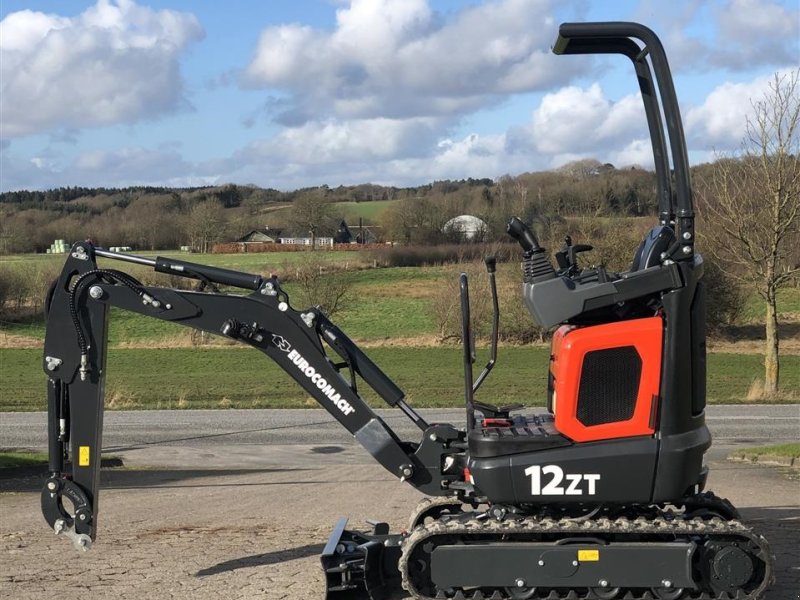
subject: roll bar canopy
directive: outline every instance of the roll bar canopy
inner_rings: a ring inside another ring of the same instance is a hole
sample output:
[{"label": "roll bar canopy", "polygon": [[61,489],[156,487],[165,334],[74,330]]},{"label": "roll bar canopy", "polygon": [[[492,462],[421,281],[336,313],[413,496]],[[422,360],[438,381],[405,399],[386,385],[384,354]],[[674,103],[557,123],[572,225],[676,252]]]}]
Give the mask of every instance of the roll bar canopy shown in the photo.
[{"label": "roll bar canopy", "polygon": [[[592,23],[563,23],[559,28],[559,34],[552,48],[556,55],[577,54],[623,54],[633,62],[643,100],[653,150],[658,186],[659,213],[662,224],[675,224],[677,237],[681,245],[681,252],[676,258],[687,259],[693,256],[694,228],[694,214],[687,152],[681,117],[668,62],[663,46],[655,33],[643,25],[630,22],[596,22]],[[670,155],[674,172],[674,180],[670,173]],[[661,118],[662,110],[666,123],[666,132]],[[667,153],[666,139],[669,140],[670,154]]]}]

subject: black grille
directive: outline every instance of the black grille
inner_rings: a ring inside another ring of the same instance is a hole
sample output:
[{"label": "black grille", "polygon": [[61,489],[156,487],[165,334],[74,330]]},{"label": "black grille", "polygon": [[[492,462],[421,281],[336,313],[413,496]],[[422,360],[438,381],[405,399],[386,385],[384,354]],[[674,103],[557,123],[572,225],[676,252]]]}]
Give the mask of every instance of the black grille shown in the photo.
[{"label": "black grille", "polygon": [[634,346],[625,346],[611,349],[593,351],[586,354],[582,368],[578,398],[577,417],[582,424],[590,426],[627,420],[633,416],[641,377],[642,361]]}]

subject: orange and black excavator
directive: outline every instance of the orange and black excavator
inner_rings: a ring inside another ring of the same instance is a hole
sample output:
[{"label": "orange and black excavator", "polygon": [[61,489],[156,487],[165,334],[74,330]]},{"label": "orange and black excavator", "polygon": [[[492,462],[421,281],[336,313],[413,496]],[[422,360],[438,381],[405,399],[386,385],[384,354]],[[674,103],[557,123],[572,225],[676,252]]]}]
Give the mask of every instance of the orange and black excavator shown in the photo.
[{"label": "orange and black excavator", "polygon": [[[349,531],[341,518],[321,556],[329,599],[385,598],[401,587],[416,599],[558,599],[759,600],[773,579],[773,558],[766,541],[740,521],[735,507],[704,489],[708,472],[702,459],[712,440],[705,424],[706,372],[703,259],[695,250],[694,212],[684,134],[667,59],[658,37],[649,29],[633,22],[562,23],[553,50],[558,55],[621,54],[633,62],[652,141],[659,200],[659,219],[635,251],[628,272],[579,268],[577,254],[591,247],[567,243],[553,263],[531,229],[517,217],[510,220],[507,232],[522,245],[523,300],[537,324],[553,330],[547,411],[529,415],[520,405],[497,406],[474,396],[496,363],[498,311],[493,259],[486,259],[494,308],[491,359],[475,379],[467,277],[461,276],[466,427],[429,423],[405,401],[405,394],[355,343],[317,308],[294,310],[278,280],[159,256],[153,259],[107,251],[88,242],[76,243],[50,293],[43,367],[48,380],[49,475],[41,495],[42,510],[49,525],[83,550],[92,545],[99,523],[99,474],[106,364],[108,308],[112,306],[228,337],[255,348],[277,363],[341,423],[386,470],[426,494],[406,532],[394,534],[382,523],[369,532]],[[125,272],[98,265],[98,260],[134,263],[207,284],[203,292],[145,286]],[[368,385],[390,406],[400,409],[420,428],[420,441],[402,441],[362,398],[357,385]],[[218,291],[218,284],[248,291],[245,295]]]}]

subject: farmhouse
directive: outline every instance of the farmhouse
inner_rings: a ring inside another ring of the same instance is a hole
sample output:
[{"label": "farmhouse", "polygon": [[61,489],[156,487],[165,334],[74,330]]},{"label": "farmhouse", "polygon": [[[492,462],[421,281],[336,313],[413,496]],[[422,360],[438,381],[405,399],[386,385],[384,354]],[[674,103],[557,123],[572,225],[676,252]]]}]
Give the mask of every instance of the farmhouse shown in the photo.
[{"label": "farmhouse", "polygon": [[237,243],[278,243],[279,237],[282,230],[266,228],[259,230],[252,230],[235,241]]},{"label": "farmhouse", "polygon": [[[311,246],[312,242],[312,237],[304,232],[290,232],[279,237],[280,244],[301,245]],[[334,238],[330,236],[317,236],[315,239],[315,245],[318,247],[332,247],[334,243]]]}]

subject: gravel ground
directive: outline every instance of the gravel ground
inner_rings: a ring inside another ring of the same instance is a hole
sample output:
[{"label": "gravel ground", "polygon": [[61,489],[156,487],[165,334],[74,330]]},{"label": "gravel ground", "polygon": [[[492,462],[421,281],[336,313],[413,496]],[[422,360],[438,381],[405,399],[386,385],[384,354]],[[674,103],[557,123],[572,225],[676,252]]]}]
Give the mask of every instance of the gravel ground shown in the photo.
[{"label": "gravel ground", "polygon": [[[343,464],[338,454],[318,454],[314,462],[299,459],[296,466],[242,470],[116,470],[104,472],[100,534],[90,552],[78,554],[67,540],[55,537],[40,516],[38,493],[42,481],[35,477],[0,480],[0,598],[32,600],[50,596],[63,600],[164,598],[186,600],[200,598],[231,599],[323,599],[324,587],[318,556],[337,517],[350,516],[352,528],[360,527],[368,517],[389,521],[394,531],[402,528],[421,495],[391,477],[377,464]],[[749,522],[768,538],[778,559],[778,581],[768,595],[768,600],[799,600],[800,576],[800,483],[775,468],[712,460],[710,488],[733,499]]]}]

